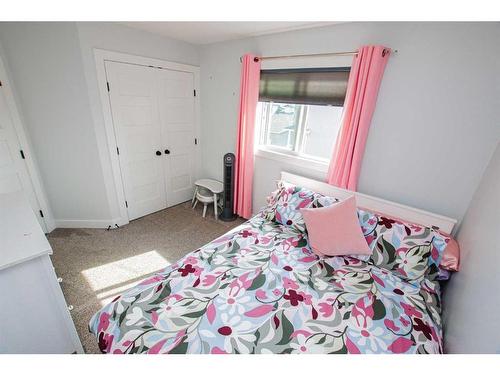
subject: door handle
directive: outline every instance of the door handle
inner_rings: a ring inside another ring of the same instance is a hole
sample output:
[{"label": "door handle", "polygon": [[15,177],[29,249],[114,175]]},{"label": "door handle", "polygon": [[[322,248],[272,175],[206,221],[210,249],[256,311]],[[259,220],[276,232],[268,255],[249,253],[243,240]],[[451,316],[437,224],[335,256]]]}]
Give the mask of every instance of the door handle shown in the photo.
[{"label": "door handle", "polygon": [[170,150],[166,149],[165,152],[165,154],[168,154],[166,155],[170,154]]},{"label": "door handle", "polygon": [[156,151],[156,155],[159,156],[161,156],[161,151]]}]

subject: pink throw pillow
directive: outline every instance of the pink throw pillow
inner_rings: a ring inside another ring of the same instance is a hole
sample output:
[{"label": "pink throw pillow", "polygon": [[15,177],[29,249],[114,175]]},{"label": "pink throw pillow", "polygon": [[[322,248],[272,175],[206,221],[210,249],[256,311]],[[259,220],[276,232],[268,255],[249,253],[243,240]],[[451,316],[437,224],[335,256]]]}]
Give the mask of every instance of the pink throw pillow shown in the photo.
[{"label": "pink throw pillow", "polygon": [[304,218],[311,248],[318,255],[338,256],[347,255],[371,255],[372,251],[368,245],[361,228],[358,218],[355,197],[351,196],[345,200],[327,207],[315,208],[305,208],[300,210]]}]

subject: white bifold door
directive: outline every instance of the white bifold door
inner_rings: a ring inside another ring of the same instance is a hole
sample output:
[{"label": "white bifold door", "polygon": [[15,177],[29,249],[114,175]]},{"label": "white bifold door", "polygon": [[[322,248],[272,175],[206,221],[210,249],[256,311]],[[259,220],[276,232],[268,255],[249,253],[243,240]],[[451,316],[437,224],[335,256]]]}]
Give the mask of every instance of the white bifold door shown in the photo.
[{"label": "white bifold door", "polygon": [[130,220],[190,200],[192,195],[195,169],[195,122],[194,73],[107,61],[105,65],[112,114],[123,185]]}]

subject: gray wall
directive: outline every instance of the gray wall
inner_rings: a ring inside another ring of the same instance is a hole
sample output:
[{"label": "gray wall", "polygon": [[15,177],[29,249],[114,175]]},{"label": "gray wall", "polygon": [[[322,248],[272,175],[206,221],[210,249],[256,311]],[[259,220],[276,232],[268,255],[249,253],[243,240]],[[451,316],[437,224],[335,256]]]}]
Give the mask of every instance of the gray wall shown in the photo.
[{"label": "gray wall", "polygon": [[454,274],[445,290],[443,300],[444,306],[445,350],[450,353],[500,353],[500,306],[499,302],[500,274],[498,267],[500,260],[500,144],[496,150],[473,197],[458,234],[458,239],[461,249],[461,263],[459,272]]},{"label": "gray wall", "polygon": [[[203,169],[206,176],[221,178],[221,162],[223,153],[234,151],[237,118],[240,66],[239,57],[246,52],[269,55],[314,53],[352,50],[363,44],[382,44],[399,50],[398,54],[391,57],[386,69],[369,135],[359,183],[358,191],[461,219],[500,136],[500,108],[498,101],[500,94],[500,43],[500,23],[348,23],[323,28],[304,30],[204,46],[200,53],[203,127],[202,149]],[[323,178],[324,174],[266,159],[256,158],[254,185],[254,211],[266,202],[264,198],[271,190],[282,169],[317,178]]]},{"label": "gray wall", "polygon": [[77,31],[74,23],[0,23],[0,41],[4,48],[11,75],[11,80],[20,102],[19,106],[25,121],[25,126],[30,136],[48,198],[55,219],[84,218],[103,219],[109,216],[101,165],[99,158],[85,81]]},{"label": "gray wall", "polygon": [[[198,65],[198,50],[192,45],[111,23],[50,23],[0,23],[0,39],[24,120],[26,128],[31,140],[56,223],[66,221],[102,223],[104,227],[118,216],[118,208],[114,190],[98,90],[93,52],[94,47],[184,63]],[[100,163],[103,155],[106,162]]]}]

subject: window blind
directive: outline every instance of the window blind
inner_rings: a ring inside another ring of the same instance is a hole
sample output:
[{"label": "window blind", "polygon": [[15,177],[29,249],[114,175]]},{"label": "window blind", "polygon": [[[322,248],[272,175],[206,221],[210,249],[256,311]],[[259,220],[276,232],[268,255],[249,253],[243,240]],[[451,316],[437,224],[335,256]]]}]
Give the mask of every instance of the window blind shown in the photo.
[{"label": "window blind", "polygon": [[340,68],[295,69],[265,70],[261,70],[259,93],[259,101],[266,102],[272,102],[296,104],[322,105],[343,106],[347,88],[347,84],[350,70],[349,66]]}]

